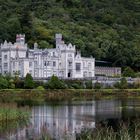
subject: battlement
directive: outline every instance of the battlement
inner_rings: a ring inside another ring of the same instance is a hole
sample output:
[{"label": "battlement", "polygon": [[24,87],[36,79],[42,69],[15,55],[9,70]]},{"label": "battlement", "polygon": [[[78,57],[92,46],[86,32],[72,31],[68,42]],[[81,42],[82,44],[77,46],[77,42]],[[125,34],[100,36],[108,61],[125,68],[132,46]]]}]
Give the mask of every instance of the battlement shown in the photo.
[{"label": "battlement", "polygon": [[56,46],[57,49],[64,50],[75,51],[75,45],[72,45],[70,42],[68,45],[66,44],[65,43],[62,39],[62,34],[55,34]]},{"label": "battlement", "polygon": [[55,34],[55,37],[56,45],[61,44],[62,44],[63,40],[62,42],[62,34],[57,34],[59,33]]},{"label": "battlement", "polygon": [[16,43],[25,44],[25,34],[17,34],[16,37]]}]

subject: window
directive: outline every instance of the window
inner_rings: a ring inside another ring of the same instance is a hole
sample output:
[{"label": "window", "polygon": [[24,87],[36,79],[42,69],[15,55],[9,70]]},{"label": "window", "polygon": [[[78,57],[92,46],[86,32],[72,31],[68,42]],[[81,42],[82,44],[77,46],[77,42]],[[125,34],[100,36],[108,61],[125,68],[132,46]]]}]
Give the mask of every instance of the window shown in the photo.
[{"label": "window", "polygon": [[72,54],[68,54],[68,57],[72,57]]},{"label": "window", "polygon": [[8,63],[4,63],[4,69],[7,69],[8,67]]},{"label": "window", "polygon": [[83,74],[84,77],[87,77],[87,73],[86,70]]},{"label": "window", "polygon": [[70,60],[68,63],[69,68],[70,67],[72,67],[72,62]]},{"label": "window", "polygon": [[37,61],[34,62],[35,66],[37,66]]},{"label": "window", "polygon": [[32,62],[29,62],[29,67],[32,67]]},{"label": "window", "polygon": [[7,55],[4,55],[4,60],[7,60]]},{"label": "window", "polygon": [[85,67],[85,62],[83,62],[83,67]]},{"label": "window", "polygon": [[56,65],[56,62],[54,60],[53,62],[53,67],[57,66]]},{"label": "window", "polygon": [[15,68],[15,62],[13,62],[13,68]]},{"label": "window", "polygon": [[90,71],[89,73],[89,77],[92,77],[92,73]]},{"label": "window", "polygon": [[55,56],[55,52],[53,52],[53,56]]},{"label": "window", "polygon": [[7,74],[8,72],[9,71],[4,71],[4,74]]},{"label": "window", "polygon": [[76,63],[76,71],[80,71],[81,69],[81,63]]},{"label": "window", "polygon": [[19,66],[21,66],[21,62],[19,62]]},{"label": "window", "polygon": [[50,66],[50,61],[48,61],[47,64],[47,66]]},{"label": "window", "polygon": [[91,63],[89,61],[88,66],[90,69],[91,67]]},{"label": "window", "polygon": [[46,61],[44,62],[44,66],[47,66]]}]

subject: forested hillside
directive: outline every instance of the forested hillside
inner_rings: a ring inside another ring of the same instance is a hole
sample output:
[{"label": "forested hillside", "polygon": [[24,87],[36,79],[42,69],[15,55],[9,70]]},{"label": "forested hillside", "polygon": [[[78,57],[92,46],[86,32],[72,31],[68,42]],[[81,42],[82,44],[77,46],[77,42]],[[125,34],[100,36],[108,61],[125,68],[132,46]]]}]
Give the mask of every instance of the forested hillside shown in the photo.
[{"label": "forested hillside", "polygon": [[105,60],[113,62],[113,65],[125,66],[128,65],[132,67],[140,67],[140,0],[0,0],[0,42],[3,42],[6,38],[6,40],[14,42],[15,40],[15,35],[18,33],[26,33],[26,40],[31,48],[36,40],[39,43],[41,48],[50,47],[54,47],[54,37],[55,33],[62,33],[66,42],[70,42],[76,45],[81,51],[84,56],[92,56],[99,60]]}]

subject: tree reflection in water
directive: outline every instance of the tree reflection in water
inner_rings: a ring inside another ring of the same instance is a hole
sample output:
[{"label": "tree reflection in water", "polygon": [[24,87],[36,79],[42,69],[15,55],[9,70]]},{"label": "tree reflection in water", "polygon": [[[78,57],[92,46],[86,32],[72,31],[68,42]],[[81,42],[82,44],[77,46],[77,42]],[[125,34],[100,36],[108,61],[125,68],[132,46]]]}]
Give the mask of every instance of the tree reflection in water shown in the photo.
[{"label": "tree reflection in water", "polygon": [[[140,107],[139,100],[135,99],[133,102],[132,99],[126,100],[117,100],[113,99],[115,100],[109,100],[87,101],[73,101],[70,103],[61,103],[61,104],[57,106],[51,105],[46,104],[38,106],[33,106],[32,109],[32,113],[30,121],[26,127],[22,128],[20,127],[16,129],[16,133],[14,133],[16,140],[20,140],[37,139],[42,139],[42,137],[46,137],[47,136],[54,139],[58,140],[62,140],[66,138],[72,140],[76,139],[77,134],[79,134],[84,131],[82,130],[88,129],[92,129],[96,128],[105,127],[102,125],[105,125],[112,126],[115,131],[117,131],[118,124],[120,120],[127,121],[128,118],[129,120],[133,117],[138,117],[140,116],[140,112],[136,108]],[[126,105],[124,108],[124,103],[121,102],[126,102],[127,107]]]}]

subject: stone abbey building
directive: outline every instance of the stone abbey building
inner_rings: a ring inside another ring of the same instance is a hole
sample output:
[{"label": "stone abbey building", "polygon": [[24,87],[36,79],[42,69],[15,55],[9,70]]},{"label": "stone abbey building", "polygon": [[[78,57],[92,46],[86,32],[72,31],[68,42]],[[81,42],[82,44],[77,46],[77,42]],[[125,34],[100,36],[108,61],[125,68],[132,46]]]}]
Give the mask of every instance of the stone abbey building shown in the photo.
[{"label": "stone abbey building", "polygon": [[25,35],[20,34],[16,36],[16,42],[13,44],[10,42],[5,41],[4,43],[0,45],[0,73],[4,75],[6,74],[10,74],[13,76],[18,73],[20,77],[25,77],[27,73],[29,73],[35,78],[47,78],[53,76],[51,75],[55,75],[62,78],[75,78],[94,77],[95,75],[95,59],[91,57],[92,58],[86,58],[81,56],[80,52],[76,51],[75,45],[72,45],[71,43],[67,45],[62,39],[62,35],[60,34],[56,34],[55,37],[56,44],[56,48],[48,49],[39,49],[37,43],[34,44],[34,49],[29,49],[26,43],[25,42]]}]

